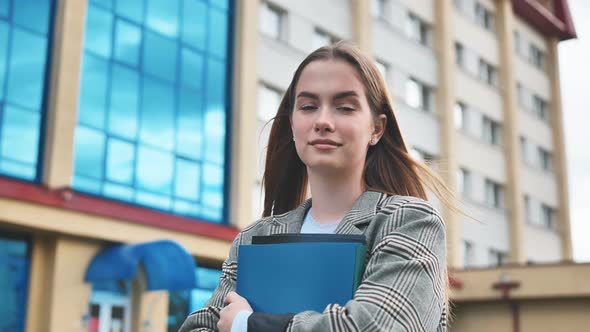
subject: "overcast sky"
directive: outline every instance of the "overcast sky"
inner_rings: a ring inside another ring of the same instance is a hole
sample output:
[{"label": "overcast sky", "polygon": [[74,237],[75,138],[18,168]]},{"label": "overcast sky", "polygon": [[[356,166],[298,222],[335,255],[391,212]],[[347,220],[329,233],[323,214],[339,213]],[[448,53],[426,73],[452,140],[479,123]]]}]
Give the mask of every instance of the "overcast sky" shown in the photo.
[{"label": "overcast sky", "polygon": [[580,262],[590,262],[590,0],[569,0],[570,10],[572,14],[577,33],[578,39],[562,42],[559,47],[561,78],[561,85],[565,132],[565,139],[568,167],[570,208],[574,259]]}]

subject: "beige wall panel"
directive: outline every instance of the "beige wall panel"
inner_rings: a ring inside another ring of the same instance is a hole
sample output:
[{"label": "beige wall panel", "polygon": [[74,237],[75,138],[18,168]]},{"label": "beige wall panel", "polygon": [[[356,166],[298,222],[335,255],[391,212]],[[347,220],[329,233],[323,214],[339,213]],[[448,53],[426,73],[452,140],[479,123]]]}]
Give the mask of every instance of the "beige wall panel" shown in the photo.
[{"label": "beige wall panel", "polygon": [[572,331],[587,331],[590,325],[590,317],[589,313],[590,303],[590,297],[583,299],[575,299],[542,301],[527,301],[522,303],[520,311],[521,313],[521,332],[552,332],[561,331],[565,332]]},{"label": "beige wall panel", "polygon": [[473,51],[491,64],[497,66],[499,62],[499,54],[498,43],[495,35],[481,27],[464,14],[455,10],[453,14],[453,18],[454,30],[458,32],[455,36],[456,40],[462,43],[465,48]]},{"label": "beige wall panel", "polygon": [[554,149],[553,138],[553,133],[547,122],[541,120],[534,114],[530,111],[523,110],[522,108],[518,108],[517,112],[519,129],[520,134],[523,135],[533,143],[551,151]]},{"label": "beige wall panel", "polygon": [[83,317],[88,311],[88,306],[91,294],[91,285],[84,282],[85,273],[89,263],[95,255],[101,248],[99,244],[83,240],[66,237],[59,237],[56,242],[53,277],[51,289],[53,295],[48,308],[50,319],[47,331],[52,332],[84,332],[88,329],[83,324]]},{"label": "beige wall panel", "polygon": [[[457,68],[455,72],[456,74],[456,93],[457,99],[463,101],[468,105],[473,105],[477,110],[493,119],[503,119],[502,108],[502,100],[498,90],[480,81],[475,77],[468,74],[463,70]],[[481,102],[485,100],[485,104]]]},{"label": "beige wall panel", "polygon": [[204,258],[215,261],[224,261],[228,254],[231,242],[158,228],[86,214],[76,212],[66,211],[60,209],[4,199],[0,198],[0,218],[5,222],[36,229],[108,241],[123,243],[134,243],[165,239],[177,241],[187,249],[190,253],[198,258]]},{"label": "beige wall panel", "polygon": [[522,59],[522,58],[515,55],[514,60],[515,79],[526,87],[530,91],[538,95],[548,101],[552,101],[549,78],[546,73],[538,68]]},{"label": "beige wall panel", "polygon": [[450,322],[450,332],[501,332],[507,332],[512,331],[512,325],[510,309],[507,304],[500,302],[494,302],[490,303],[462,303],[456,304],[456,308],[452,311],[452,315],[456,318]]}]

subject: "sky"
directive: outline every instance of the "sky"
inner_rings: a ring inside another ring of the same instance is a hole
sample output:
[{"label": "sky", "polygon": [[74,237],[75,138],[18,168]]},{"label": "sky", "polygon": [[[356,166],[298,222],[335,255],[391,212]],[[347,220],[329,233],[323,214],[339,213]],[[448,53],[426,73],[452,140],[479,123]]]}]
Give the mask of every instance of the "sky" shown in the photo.
[{"label": "sky", "polygon": [[559,48],[562,99],[566,152],[569,186],[570,216],[574,254],[574,259],[579,262],[590,262],[590,0],[568,0],[578,38],[560,43]]}]

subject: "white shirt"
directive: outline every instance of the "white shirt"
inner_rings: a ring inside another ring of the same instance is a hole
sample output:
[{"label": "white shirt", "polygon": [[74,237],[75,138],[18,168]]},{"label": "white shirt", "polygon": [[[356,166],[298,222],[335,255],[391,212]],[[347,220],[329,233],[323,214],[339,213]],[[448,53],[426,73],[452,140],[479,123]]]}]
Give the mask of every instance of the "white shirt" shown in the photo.
[{"label": "white shirt", "polygon": [[[312,209],[310,208],[307,213],[302,226],[300,233],[303,234],[333,234],[341,220],[335,221],[337,222],[327,224],[323,224],[318,222],[312,217],[311,213]],[[252,312],[253,311],[243,310],[236,315],[232,324],[231,332],[247,332],[248,319]]]}]

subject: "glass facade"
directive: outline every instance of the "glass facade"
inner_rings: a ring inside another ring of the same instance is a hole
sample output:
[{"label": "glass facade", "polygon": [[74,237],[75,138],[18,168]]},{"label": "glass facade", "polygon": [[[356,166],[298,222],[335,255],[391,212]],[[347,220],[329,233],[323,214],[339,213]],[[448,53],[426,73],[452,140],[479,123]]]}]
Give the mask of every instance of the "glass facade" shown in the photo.
[{"label": "glass facade", "polygon": [[52,15],[53,1],[49,0],[0,0],[0,174],[31,181],[38,180],[41,146],[40,139],[44,114],[45,86],[48,70],[48,59],[50,40],[50,23]]},{"label": "glass facade", "polygon": [[197,287],[191,290],[180,292],[169,292],[168,329],[169,332],[177,332],[188,315],[189,314],[203,307],[211,297],[214,291],[217,287],[221,276],[221,270],[207,268],[201,267],[197,267],[195,271],[197,283]]},{"label": "glass facade", "polygon": [[81,74],[78,120],[75,134],[73,187],[81,191],[219,223],[224,221],[225,201],[226,146],[229,99],[231,29],[233,17],[231,0],[146,0],[112,1],[97,0],[88,2]]},{"label": "glass facade", "polygon": [[29,268],[30,255],[29,252],[29,241],[23,237],[3,234],[0,233],[0,292],[1,296],[0,307],[0,331],[4,331],[25,332],[25,317],[28,288]]}]

